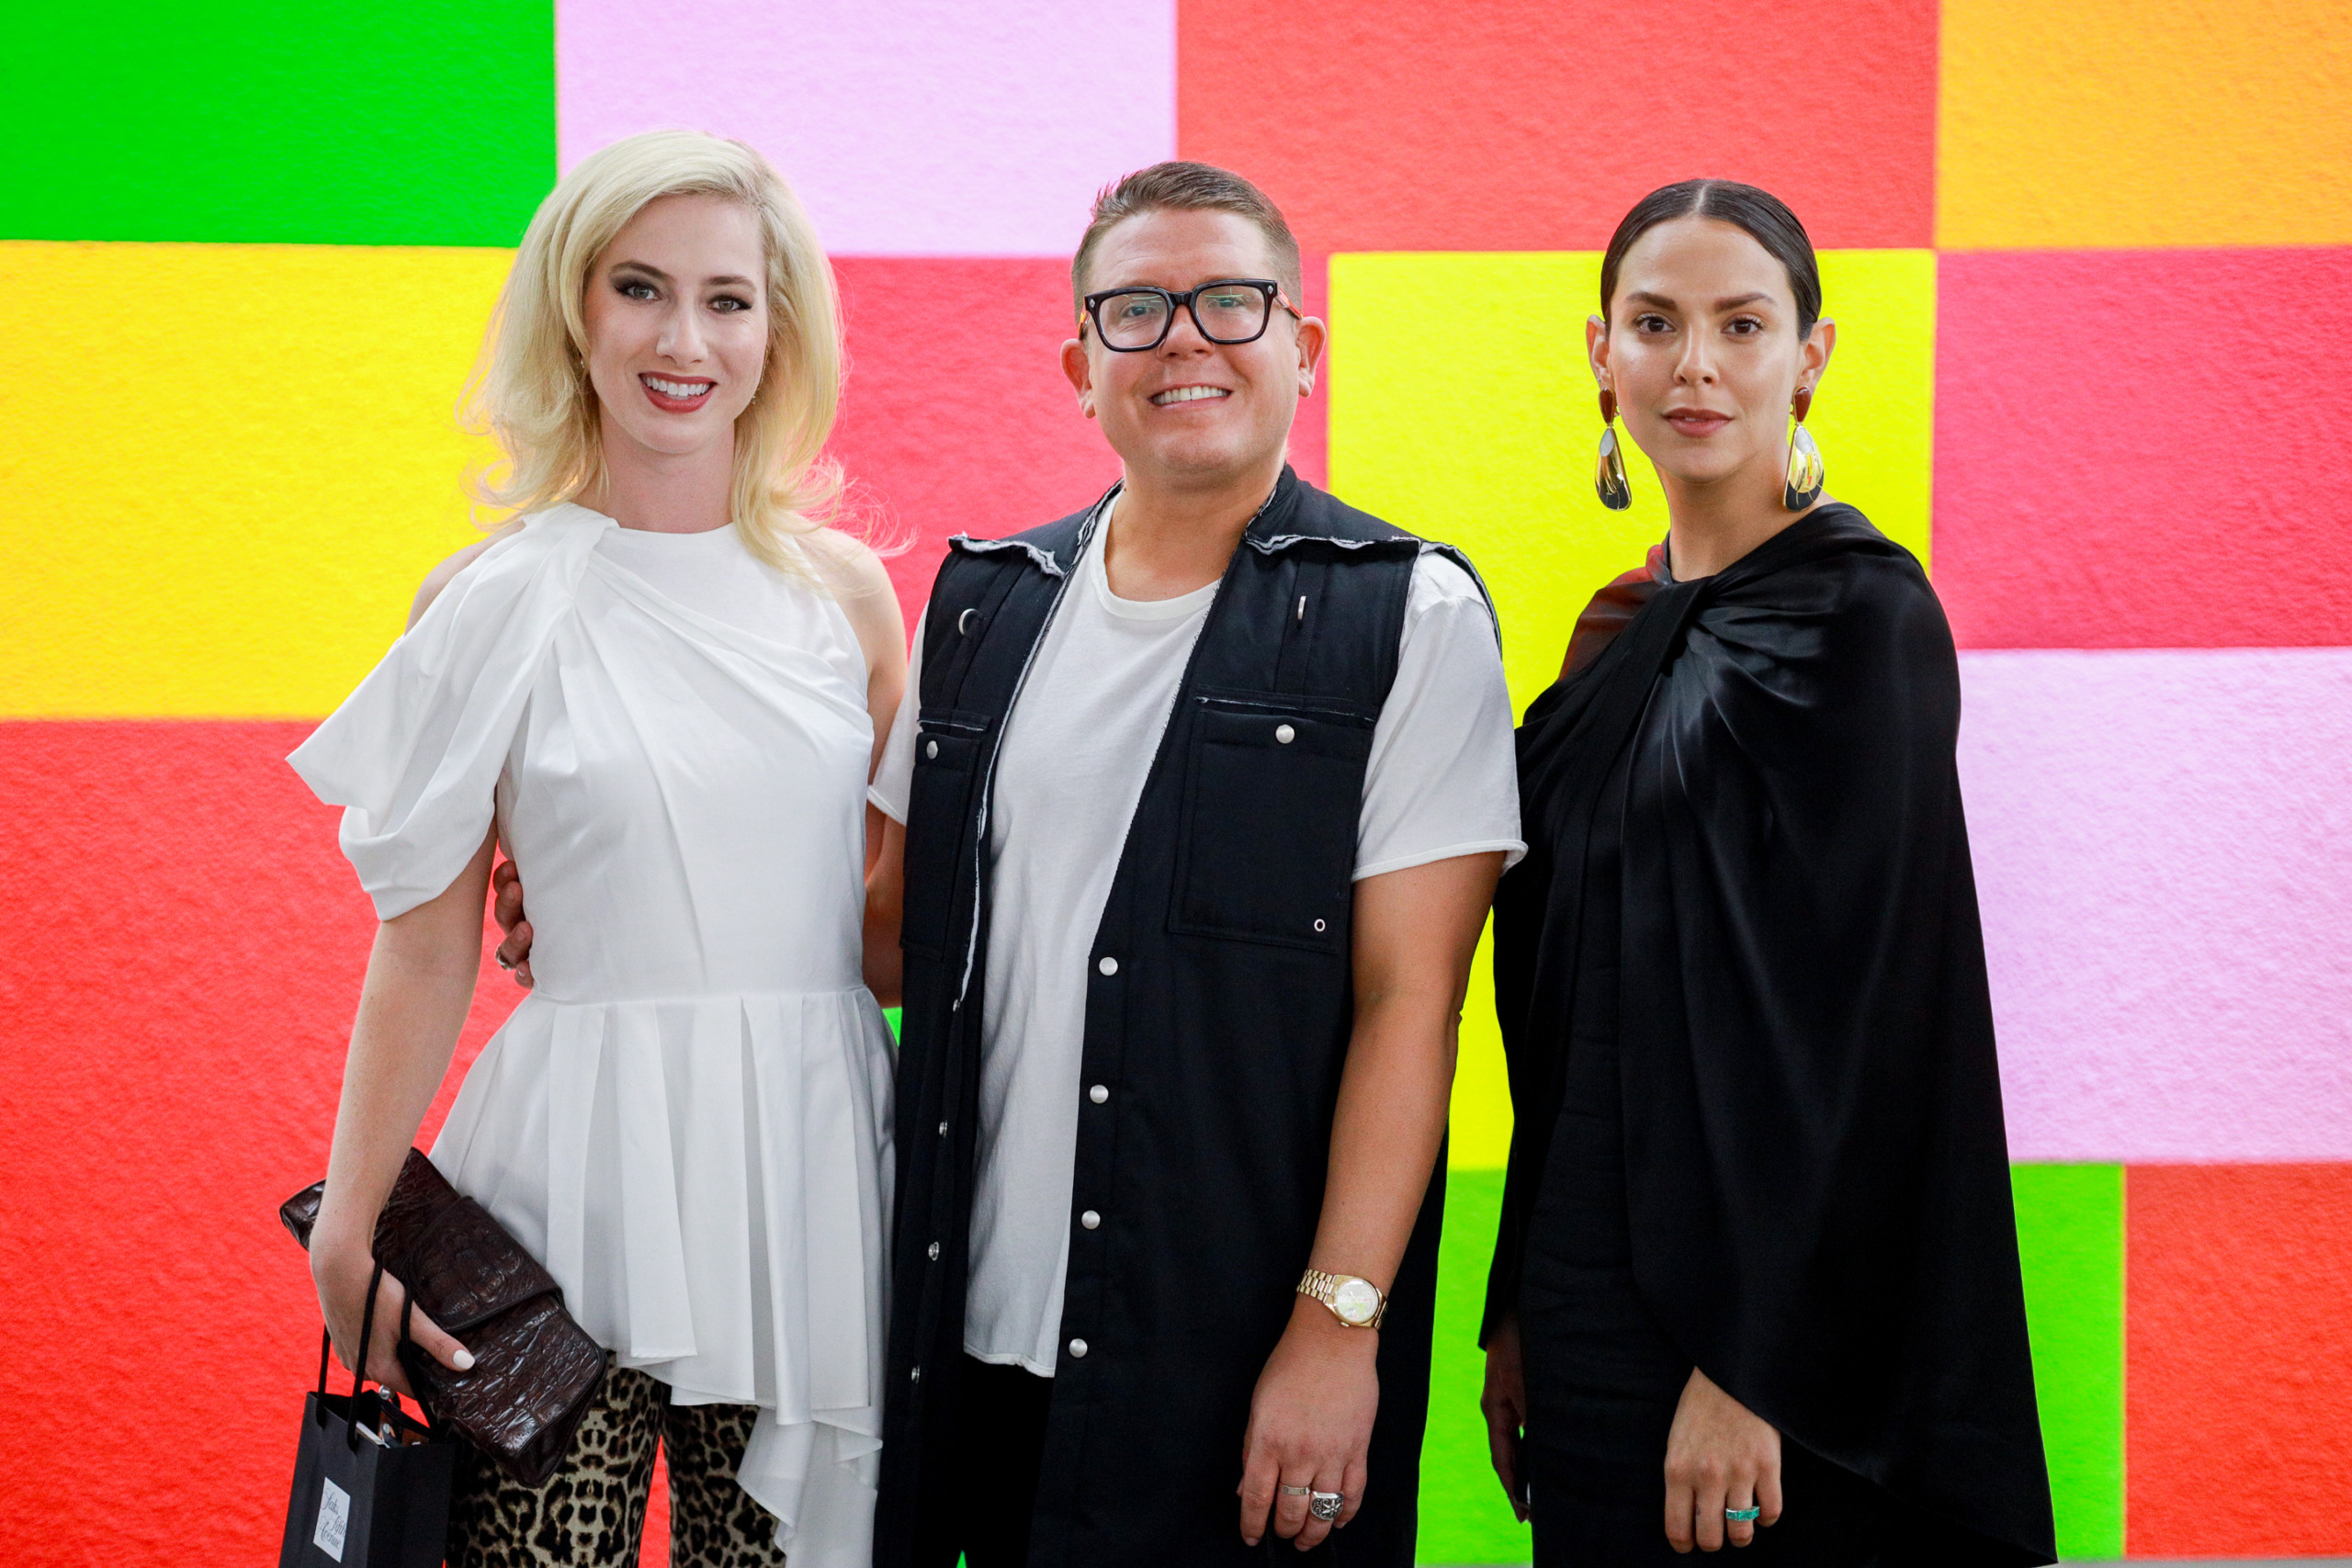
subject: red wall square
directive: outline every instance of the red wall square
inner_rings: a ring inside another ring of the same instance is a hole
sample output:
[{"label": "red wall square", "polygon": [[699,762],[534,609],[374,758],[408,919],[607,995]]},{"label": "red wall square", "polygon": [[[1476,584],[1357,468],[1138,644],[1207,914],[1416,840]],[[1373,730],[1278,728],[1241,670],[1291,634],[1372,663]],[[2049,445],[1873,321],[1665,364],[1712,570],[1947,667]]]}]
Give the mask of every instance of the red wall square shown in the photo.
[{"label": "red wall square", "polygon": [[[323,1172],[350,1023],[377,921],[336,842],[337,811],[319,805],[281,759],[310,732],[308,723],[0,723],[0,818],[14,829],[0,867],[0,906],[10,912],[0,951],[0,1010],[8,1039],[0,1269],[17,1308],[0,1344],[0,1386],[11,1409],[51,1416],[0,1423],[0,1472],[21,1483],[0,1518],[0,1561],[65,1565],[269,1561],[279,1539],[303,1392],[316,1373],[320,1322],[303,1256],[275,1218],[280,1201]],[[489,965],[458,1054],[470,1059],[522,993]],[[418,1142],[430,1143],[460,1075],[451,1074]]]},{"label": "red wall square", "polygon": [[1233,167],[1267,188],[1308,245],[1323,251],[1600,249],[1634,201],[1656,186],[1699,175],[1736,178],[1767,187],[1792,204],[1819,246],[1928,246],[1933,233],[1937,8],[1899,0],[1746,0],[1697,12],[1624,0],[1481,0],[1444,6],[1394,0],[1278,6],[1271,15],[1209,0],[1178,0],[1178,141],[1182,155]]},{"label": "red wall square", "polygon": [[2352,1164],[2297,1165],[2132,1166],[2127,1171],[2127,1548],[2130,1555],[2245,1557],[2352,1553],[2352,1509],[2346,1506],[2346,1480],[2352,1469]]},{"label": "red wall square", "polygon": [[1945,254],[1939,264],[1933,541],[1935,581],[1963,648],[2270,647],[2352,644],[2352,455],[2335,381],[2352,352],[2352,248]]}]

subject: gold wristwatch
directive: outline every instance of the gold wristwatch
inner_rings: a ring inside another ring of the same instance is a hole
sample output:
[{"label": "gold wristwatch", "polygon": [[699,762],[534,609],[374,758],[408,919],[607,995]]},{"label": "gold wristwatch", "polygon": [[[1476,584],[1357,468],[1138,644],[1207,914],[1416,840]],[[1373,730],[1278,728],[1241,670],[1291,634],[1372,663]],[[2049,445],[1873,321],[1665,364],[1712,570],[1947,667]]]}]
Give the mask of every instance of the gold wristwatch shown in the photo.
[{"label": "gold wristwatch", "polygon": [[1370,1281],[1360,1277],[1334,1274],[1310,1269],[1306,1271],[1295,1291],[1326,1305],[1344,1326],[1374,1329],[1380,1326],[1387,1303],[1385,1294]]}]

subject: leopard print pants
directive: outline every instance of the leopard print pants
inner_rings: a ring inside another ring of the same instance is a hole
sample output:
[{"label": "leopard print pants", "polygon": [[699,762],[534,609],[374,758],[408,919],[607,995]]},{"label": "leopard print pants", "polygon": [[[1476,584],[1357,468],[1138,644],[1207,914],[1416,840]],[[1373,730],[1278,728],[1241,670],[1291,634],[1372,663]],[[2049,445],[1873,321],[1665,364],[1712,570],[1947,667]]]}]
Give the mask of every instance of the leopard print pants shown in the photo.
[{"label": "leopard print pants", "polygon": [[673,1405],[666,1385],[640,1371],[608,1366],[594,1403],[581,1422],[568,1459],[545,1485],[535,1489],[517,1484],[478,1451],[459,1443],[447,1538],[447,1568],[634,1568],[638,1562],[657,1446],[666,1451],[672,1510],[670,1561],[673,1568],[782,1568],[786,1556],[773,1540],[776,1521],[737,1485],[735,1473],[758,1411],[750,1405]]}]

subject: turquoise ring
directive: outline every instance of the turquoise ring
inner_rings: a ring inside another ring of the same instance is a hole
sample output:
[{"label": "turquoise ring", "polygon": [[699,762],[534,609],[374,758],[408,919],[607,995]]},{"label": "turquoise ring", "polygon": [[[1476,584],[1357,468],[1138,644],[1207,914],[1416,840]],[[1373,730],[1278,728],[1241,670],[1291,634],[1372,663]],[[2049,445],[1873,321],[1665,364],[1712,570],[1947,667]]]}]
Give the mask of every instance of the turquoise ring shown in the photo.
[{"label": "turquoise ring", "polygon": [[1725,1508],[1724,1513],[1725,1520],[1732,1522],[1753,1522],[1760,1517],[1760,1506],[1752,1506],[1745,1508],[1737,1509]]}]

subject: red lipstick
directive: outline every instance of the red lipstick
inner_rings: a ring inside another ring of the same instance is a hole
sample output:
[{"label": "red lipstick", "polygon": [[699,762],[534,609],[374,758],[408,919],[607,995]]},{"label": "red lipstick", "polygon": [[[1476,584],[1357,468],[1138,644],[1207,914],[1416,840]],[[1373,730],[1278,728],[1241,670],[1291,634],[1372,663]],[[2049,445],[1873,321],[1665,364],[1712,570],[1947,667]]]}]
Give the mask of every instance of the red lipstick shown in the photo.
[{"label": "red lipstick", "polygon": [[[671,412],[693,412],[703,407],[717,386],[716,381],[707,378],[686,377],[658,377],[643,372],[639,378],[650,401],[657,408]],[[696,389],[688,396],[676,396],[676,389]]]}]

